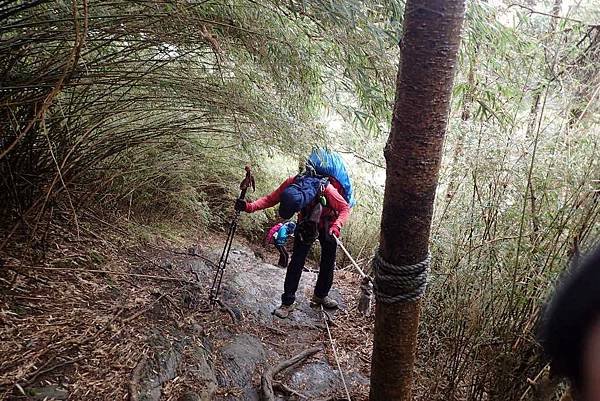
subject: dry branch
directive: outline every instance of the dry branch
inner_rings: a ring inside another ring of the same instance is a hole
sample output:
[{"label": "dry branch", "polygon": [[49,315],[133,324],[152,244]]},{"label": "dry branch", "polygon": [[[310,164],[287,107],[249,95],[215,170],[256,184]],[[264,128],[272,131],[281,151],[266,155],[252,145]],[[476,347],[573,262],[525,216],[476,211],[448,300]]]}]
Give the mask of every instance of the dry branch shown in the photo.
[{"label": "dry branch", "polygon": [[76,358],[74,358],[61,362],[57,363],[46,368],[41,368],[35,372],[34,372],[32,376],[28,379],[26,384],[30,384],[34,382],[40,376],[55,370],[61,367],[69,365],[74,363],[82,359],[84,359],[80,357]]},{"label": "dry branch", "polygon": [[568,17],[545,12],[537,10],[522,4],[513,3],[508,6],[508,8],[514,7],[518,7],[527,10],[529,13],[541,15],[556,19],[564,20],[588,26],[594,28],[600,27],[600,24],[587,23],[587,22],[581,20]]},{"label": "dry branch", "polygon": [[[125,319],[123,319],[123,323],[127,323],[135,319],[145,313],[151,310],[156,304],[160,302],[160,300],[166,296],[167,296],[167,293],[163,293],[165,294],[162,294],[158,297],[145,308],[143,308],[131,316]],[[176,290],[172,292],[171,293],[171,294],[175,292],[175,291],[179,289],[177,287]]]},{"label": "dry branch", "polygon": [[173,281],[196,285],[196,283],[190,281],[185,279],[173,277],[150,275],[131,273],[120,272],[107,270],[87,269],[64,268],[42,267],[33,267],[30,269],[37,270],[66,271],[70,272],[83,273],[90,273],[107,274],[138,277],[157,280],[168,281]]}]

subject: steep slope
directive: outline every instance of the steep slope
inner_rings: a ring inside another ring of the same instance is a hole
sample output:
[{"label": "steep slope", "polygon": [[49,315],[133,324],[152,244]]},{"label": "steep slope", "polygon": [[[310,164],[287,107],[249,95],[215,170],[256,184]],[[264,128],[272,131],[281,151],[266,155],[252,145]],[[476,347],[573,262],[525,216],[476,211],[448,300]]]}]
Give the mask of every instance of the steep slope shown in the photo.
[{"label": "steep slope", "polygon": [[[278,303],[285,270],[267,263],[246,246],[235,244],[223,282],[222,298],[227,308],[210,308],[208,294],[214,271],[214,262],[220,253],[219,238],[210,238],[199,246],[207,251],[189,253],[158,238],[143,245],[108,235],[76,240],[65,234],[72,242],[58,243],[48,252],[45,264],[4,256],[2,274],[2,336],[0,375],[3,396],[7,399],[67,399],[90,400],[120,399],[143,400],[259,400],[260,377],[266,369],[308,348],[319,346],[323,351],[275,377],[278,399],[346,399],[321,311],[310,307],[307,300],[316,279],[315,272],[305,271],[299,292],[299,306],[290,319],[282,321],[272,316],[271,311]],[[353,399],[365,399],[368,385],[369,321],[357,315],[355,308],[359,279],[353,273],[339,270],[334,295],[344,308],[328,317],[342,369]],[[275,255],[258,250],[267,261],[276,261]],[[101,243],[103,252],[95,250]]]}]

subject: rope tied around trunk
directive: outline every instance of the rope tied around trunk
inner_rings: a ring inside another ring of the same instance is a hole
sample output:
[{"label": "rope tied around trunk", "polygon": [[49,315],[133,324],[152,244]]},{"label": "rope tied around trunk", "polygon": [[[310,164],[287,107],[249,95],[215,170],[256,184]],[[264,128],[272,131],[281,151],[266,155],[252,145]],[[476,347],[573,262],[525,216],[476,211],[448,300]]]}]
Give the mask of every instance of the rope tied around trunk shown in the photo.
[{"label": "rope tied around trunk", "polygon": [[406,302],[415,301],[422,297],[426,290],[428,279],[428,274],[430,270],[431,255],[429,252],[426,258],[422,261],[412,265],[395,265],[384,260],[379,249],[375,252],[372,262],[373,269],[375,273],[374,288],[377,302],[389,304],[401,302]]}]

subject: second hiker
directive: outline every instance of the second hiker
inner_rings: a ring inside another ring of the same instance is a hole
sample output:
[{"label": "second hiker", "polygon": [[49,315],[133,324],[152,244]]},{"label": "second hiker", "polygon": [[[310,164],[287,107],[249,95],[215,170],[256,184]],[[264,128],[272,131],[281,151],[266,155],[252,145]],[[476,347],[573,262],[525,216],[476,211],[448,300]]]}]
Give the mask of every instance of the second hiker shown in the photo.
[{"label": "second hiker", "polygon": [[339,238],[341,229],[350,214],[350,204],[342,194],[349,196],[340,182],[331,176],[320,176],[309,159],[306,173],[288,177],[275,191],[253,202],[248,202],[238,199],[235,206],[237,210],[251,213],[278,205],[280,218],[289,219],[299,211],[298,221],[294,233],[294,241],[291,259],[287,268],[284,284],[284,291],[281,297],[281,304],[273,313],[280,318],[287,318],[295,307],[296,293],[307,256],[314,241],[318,239],[321,246],[320,267],[311,304],[328,308],[336,308],[339,304],[328,295],[333,283],[337,244],[334,236]]},{"label": "second hiker", "polygon": [[278,265],[282,267],[287,268],[289,260],[289,256],[286,249],[286,245],[288,238],[293,236],[293,233],[296,227],[296,223],[289,221],[284,223],[279,223],[273,226],[269,231],[265,239],[265,245],[273,243],[278,251],[280,256],[279,255]]}]

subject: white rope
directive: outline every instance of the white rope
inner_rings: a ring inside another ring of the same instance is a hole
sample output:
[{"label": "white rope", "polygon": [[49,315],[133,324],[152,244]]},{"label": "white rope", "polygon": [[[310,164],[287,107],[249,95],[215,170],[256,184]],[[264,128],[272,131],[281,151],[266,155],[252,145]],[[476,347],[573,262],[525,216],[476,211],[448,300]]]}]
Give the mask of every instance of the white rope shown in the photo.
[{"label": "white rope", "polygon": [[364,272],[353,258],[339,239],[334,235],[333,236],[335,239],[337,244],[342,250],[349,259],[353,265],[357,270],[363,279],[367,279],[371,282],[371,277],[370,277]]},{"label": "white rope", "polygon": [[349,401],[351,401],[351,398],[349,392],[339,360],[337,353],[336,348],[334,344],[327,317],[322,305],[320,305],[323,319],[326,325],[327,331],[332,348],[334,356],[337,366],[339,373],[340,371],[341,380],[345,390],[347,399]]},{"label": "white rope", "polygon": [[378,248],[373,258],[372,263],[375,274],[374,289],[377,301],[388,304],[393,303],[415,301],[423,296],[428,282],[428,274],[430,269],[431,255],[428,253],[426,258],[422,261],[412,265],[394,265],[384,260]]}]

